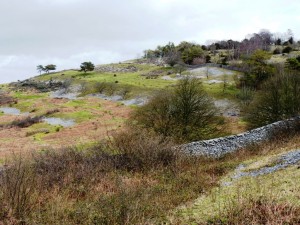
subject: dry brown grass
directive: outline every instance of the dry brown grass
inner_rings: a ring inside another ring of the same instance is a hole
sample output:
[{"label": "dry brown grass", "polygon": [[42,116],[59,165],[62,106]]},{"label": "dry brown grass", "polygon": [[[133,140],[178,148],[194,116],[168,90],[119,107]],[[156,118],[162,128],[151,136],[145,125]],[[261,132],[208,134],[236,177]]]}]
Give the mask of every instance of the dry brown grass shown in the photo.
[{"label": "dry brown grass", "polygon": [[225,210],[225,213],[219,217],[208,220],[206,224],[227,225],[254,225],[258,224],[273,225],[289,225],[300,224],[300,208],[292,206],[287,203],[280,203],[274,202],[270,199],[261,198],[259,199],[251,199],[240,204],[235,204]]},{"label": "dry brown grass", "polygon": [[[16,189],[7,189],[8,185],[0,184],[1,211],[0,216],[0,221],[7,223],[47,224],[54,224],[59,221],[65,224],[148,224],[159,223],[166,220],[168,212],[184,202],[189,201],[210,190],[217,185],[220,178],[233,169],[242,161],[261,154],[268,154],[274,146],[283,146],[291,140],[287,137],[277,142],[266,143],[259,147],[255,146],[224,157],[220,159],[209,159],[184,155],[179,152],[173,152],[172,142],[153,135],[142,130],[127,130],[121,133],[115,134],[113,140],[88,149],[68,148],[57,151],[51,150],[40,153],[35,153],[33,159],[23,162],[20,167],[13,160],[9,170],[1,175],[2,179],[11,179],[12,183],[17,180],[25,185],[25,189],[30,191],[28,196],[20,190],[21,198],[25,197],[27,207],[21,214],[16,210],[11,210],[20,203],[14,203],[12,195],[6,195],[7,191]],[[23,187],[13,185],[17,189],[24,190]],[[26,173],[31,176],[19,176]]]}]

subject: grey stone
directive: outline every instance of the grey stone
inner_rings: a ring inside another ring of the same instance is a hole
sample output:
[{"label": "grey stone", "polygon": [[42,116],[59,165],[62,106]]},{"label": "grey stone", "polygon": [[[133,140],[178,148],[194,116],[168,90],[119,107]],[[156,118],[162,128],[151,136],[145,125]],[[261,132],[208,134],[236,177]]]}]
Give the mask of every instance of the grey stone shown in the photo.
[{"label": "grey stone", "polygon": [[201,155],[216,158],[220,157],[226,154],[231,153],[240,149],[246,147],[251,144],[258,143],[265,141],[271,138],[275,134],[273,133],[285,129],[294,129],[300,121],[300,116],[294,118],[286,120],[275,122],[271,124],[242,133],[237,135],[233,135],[214,139],[195,142],[190,143],[179,146],[184,151],[190,154],[195,155]]}]

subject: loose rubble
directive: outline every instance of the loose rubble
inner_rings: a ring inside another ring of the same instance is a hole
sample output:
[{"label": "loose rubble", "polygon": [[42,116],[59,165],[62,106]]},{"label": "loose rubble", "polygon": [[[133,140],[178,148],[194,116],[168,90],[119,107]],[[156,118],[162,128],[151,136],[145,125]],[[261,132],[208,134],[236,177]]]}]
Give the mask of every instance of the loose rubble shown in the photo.
[{"label": "loose rubble", "polygon": [[[243,164],[239,165],[235,170],[234,175],[230,177],[233,181],[239,179],[243,177],[255,177],[272,173],[285,168],[289,166],[296,165],[299,161],[300,163],[300,151],[298,148],[297,150],[291,151],[280,156],[274,159],[275,164],[271,166],[267,166],[254,170],[248,172],[247,170],[245,173],[246,166]],[[224,186],[228,186],[232,184],[232,182],[223,182],[222,185]]]}]

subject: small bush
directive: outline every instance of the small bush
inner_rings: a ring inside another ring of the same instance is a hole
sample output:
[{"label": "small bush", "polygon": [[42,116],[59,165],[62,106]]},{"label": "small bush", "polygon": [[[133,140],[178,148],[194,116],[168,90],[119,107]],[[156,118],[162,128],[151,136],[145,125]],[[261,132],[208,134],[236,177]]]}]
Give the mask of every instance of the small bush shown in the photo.
[{"label": "small bush", "polygon": [[117,88],[117,84],[115,83],[107,83],[107,85],[105,91],[107,95],[112,95],[116,92]]},{"label": "small bush", "polygon": [[25,128],[30,126],[36,123],[42,122],[41,121],[42,117],[40,116],[37,116],[33,117],[28,117],[24,119],[18,120],[13,121],[11,124],[11,126],[16,126],[21,128]]},{"label": "small bush", "polygon": [[42,128],[41,129],[33,130],[35,131],[30,131],[26,132],[26,136],[30,136],[40,133],[45,133],[46,134],[50,132],[48,129]]},{"label": "small bush", "polygon": [[147,129],[151,129],[160,135],[167,137],[171,137],[180,142],[200,140],[204,138],[207,138],[215,132],[215,119],[216,109],[213,103],[204,90],[200,82],[196,79],[185,78],[179,81],[178,85],[174,89],[173,91],[166,91],[166,90],[159,92],[145,105],[137,109],[133,115],[132,120],[137,121],[137,124]]},{"label": "small bush", "polygon": [[133,128],[132,130],[118,133],[114,136],[114,148],[118,150],[119,156],[117,157],[116,166],[118,167],[137,171],[144,170],[148,170],[160,167],[165,167],[174,164],[179,153],[178,150],[173,149],[174,144],[170,141],[164,138],[159,136],[155,136],[146,130]]},{"label": "small bush", "polygon": [[253,91],[255,90],[249,87],[243,86],[239,91],[238,95],[237,93],[237,98],[241,101],[242,105],[247,106],[251,103],[254,97],[255,92]]},{"label": "small bush", "polygon": [[129,95],[132,90],[132,87],[128,85],[126,86],[125,86],[117,93],[122,96],[123,99],[127,99]]},{"label": "small bush", "polygon": [[10,220],[23,221],[29,216],[32,210],[35,198],[34,197],[36,193],[35,189],[37,184],[33,168],[29,164],[24,162],[20,157],[14,157],[13,161],[9,162],[10,166],[4,169],[0,174],[0,221]]},{"label": "small bush", "polygon": [[276,55],[277,54],[281,54],[281,52],[280,48],[276,48],[275,50],[274,48],[273,54]]},{"label": "small bush", "polygon": [[282,51],[282,53],[290,53],[293,49],[289,46],[285,47]]},{"label": "small bush", "polygon": [[282,71],[278,71],[278,73],[263,84],[262,88],[256,95],[253,101],[249,106],[246,113],[246,119],[253,127],[257,127],[272,123],[279,120],[286,119],[299,115],[300,109],[300,76],[294,71],[290,72]]},{"label": "small bush", "polygon": [[94,84],[95,93],[96,92],[101,93],[102,94],[105,90],[107,87],[107,83],[103,82],[98,82]]}]

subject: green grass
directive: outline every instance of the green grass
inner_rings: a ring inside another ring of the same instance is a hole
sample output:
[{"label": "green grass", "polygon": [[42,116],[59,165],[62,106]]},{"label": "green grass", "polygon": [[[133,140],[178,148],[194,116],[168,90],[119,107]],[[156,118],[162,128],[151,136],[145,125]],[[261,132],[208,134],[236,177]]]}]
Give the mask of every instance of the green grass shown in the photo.
[{"label": "green grass", "polygon": [[102,105],[101,104],[96,102],[94,103],[92,103],[88,101],[80,99],[76,99],[78,100],[71,100],[62,105],[64,107],[74,107],[76,109],[78,108],[86,110],[93,109],[99,109],[99,111],[102,107]]},{"label": "green grass", "polygon": [[80,123],[84,121],[89,120],[95,117],[92,112],[86,111],[76,111],[78,112],[64,113],[57,113],[53,114],[53,117],[57,117],[65,119],[74,119],[76,123]]},{"label": "green grass", "polygon": [[[168,67],[159,67],[151,65],[132,64],[123,64],[110,64],[107,66],[121,67],[134,66],[138,68],[138,72],[127,72],[123,73],[107,72],[92,72],[84,73],[76,71],[63,71],[64,75],[62,76],[62,72],[51,74],[42,75],[35,78],[39,80],[47,80],[51,79],[59,80],[72,79],[74,84],[79,84],[86,83],[88,86],[86,95],[97,91],[92,87],[96,82],[109,84],[113,85],[112,90],[113,88],[114,93],[106,89],[104,92],[107,94],[119,94],[120,91],[125,88],[130,87],[129,99],[130,98],[141,95],[150,95],[153,91],[166,88],[171,87],[178,81],[174,80],[164,80],[159,77],[156,79],[146,79],[146,76],[140,76],[146,74],[152,71],[162,71],[162,75],[167,75],[167,72],[172,71],[172,68]],[[227,79],[229,84],[224,93],[223,92],[222,84],[213,84],[209,85],[204,82],[215,79],[219,80],[223,80],[223,75],[217,76],[210,76],[208,80],[203,79],[204,85],[209,94],[216,98],[235,98],[237,91],[233,84],[234,80],[234,76],[238,75],[239,73],[233,71],[234,75],[228,75]],[[218,68],[226,74],[226,69]],[[174,76],[174,73],[169,76]],[[190,72],[184,72],[188,74]]]},{"label": "green grass", "polygon": [[12,96],[20,100],[34,100],[47,97],[49,95],[46,93],[30,94],[29,94],[25,92],[13,92],[13,95]]},{"label": "green grass", "polygon": [[33,131],[42,129],[46,129],[49,130],[50,133],[55,131],[56,126],[51,125],[47,123],[43,123],[45,122],[41,123],[36,123],[31,126],[28,129],[27,127],[27,131]]},{"label": "green grass", "polygon": [[[160,79],[146,79],[146,77],[140,75],[146,74],[152,71],[158,70],[165,71],[166,74],[171,68],[159,67],[151,65],[129,64],[109,64],[118,67],[127,67],[128,65],[132,65],[138,68],[138,72],[118,73],[112,72],[108,73],[96,72],[92,72],[84,73],[76,71],[63,71],[64,75],[62,76],[62,72],[51,74],[47,74],[36,77],[37,80],[45,81],[50,79],[61,80],[72,79],[74,84],[80,84],[86,82],[92,86],[95,82],[101,82],[110,83],[116,85],[116,91],[120,90],[125,87],[129,86],[132,88],[131,92],[131,96],[135,96],[143,93],[148,94],[154,90],[160,89],[170,85],[176,83],[176,81],[168,81]],[[116,74],[116,76],[113,75]]]},{"label": "green grass", "polygon": [[34,101],[18,101],[18,103],[14,105],[17,108],[21,111],[24,112],[28,112],[32,110],[33,108]]},{"label": "green grass", "polygon": [[36,102],[37,101],[48,97],[48,93],[41,93],[35,94],[24,92],[13,92],[11,96],[18,99],[18,103],[14,105],[15,107],[19,109],[23,112],[29,112],[34,109],[37,110],[33,107]]},{"label": "green grass", "polygon": [[38,142],[39,144],[43,144],[43,138],[49,134],[57,132],[60,129],[64,127],[58,125],[54,126],[47,123],[41,122],[42,123],[37,123],[27,128],[26,129],[26,134],[27,136],[31,136],[34,142]]},{"label": "green grass", "polygon": [[223,98],[232,99],[236,99],[236,95],[238,94],[239,89],[234,86],[236,85],[228,85],[230,86],[226,87],[224,93],[223,90],[222,83],[218,84],[211,84],[203,83],[204,88],[209,95],[217,99],[225,99]]}]

